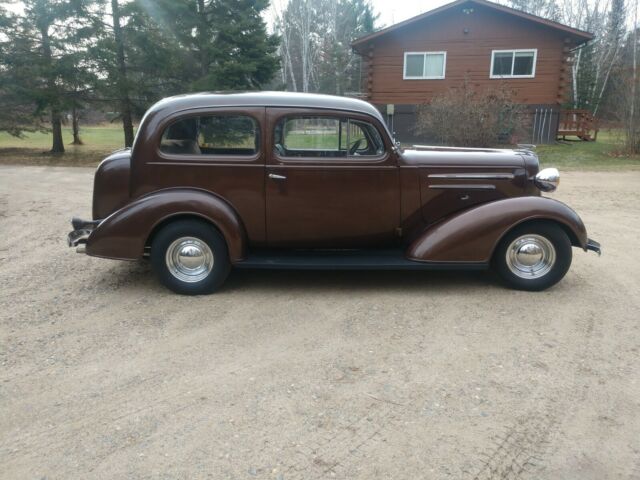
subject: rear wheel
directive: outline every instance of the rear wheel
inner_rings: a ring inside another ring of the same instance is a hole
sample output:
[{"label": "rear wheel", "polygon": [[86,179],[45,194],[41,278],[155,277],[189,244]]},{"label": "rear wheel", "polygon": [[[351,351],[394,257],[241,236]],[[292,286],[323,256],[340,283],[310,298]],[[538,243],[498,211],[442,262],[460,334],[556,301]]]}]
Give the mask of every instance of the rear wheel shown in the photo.
[{"label": "rear wheel", "polygon": [[230,270],[230,264],[226,242],[220,233],[212,226],[202,221],[190,220],[178,220],[163,227],[154,237],[151,248],[151,260],[152,266],[161,283],[176,293],[194,295],[213,293],[222,285]]},{"label": "rear wheel", "polygon": [[523,290],[538,291],[548,288],[560,281],[569,269],[572,259],[571,243],[565,231],[559,226],[549,223],[531,223],[516,228],[507,234],[500,243],[494,254],[493,261],[495,269],[509,287]]}]

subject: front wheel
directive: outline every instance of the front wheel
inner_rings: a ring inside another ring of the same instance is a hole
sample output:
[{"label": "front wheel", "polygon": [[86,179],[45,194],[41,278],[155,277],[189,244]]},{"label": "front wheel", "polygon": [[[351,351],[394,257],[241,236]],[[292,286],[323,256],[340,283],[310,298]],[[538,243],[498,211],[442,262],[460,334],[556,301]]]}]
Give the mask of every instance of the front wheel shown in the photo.
[{"label": "front wheel", "polygon": [[151,247],[151,260],[152,266],[161,283],[176,293],[190,295],[196,295],[212,293],[220,287],[228,275],[230,268],[229,256],[225,240],[219,232],[212,226],[202,221],[194,220],[178,220],[165,226],[155,235]]},{"label": "front wheel", "polygon": [[547,223],[534,223],[517,227],[506,235],[500,243],[494,254],[493,261],[494,268],[507,285],[520,290],[539,291],[550,287],[560,281],[566,274],[571,264],[572,258],[571,242],[563,229],[559,226]]}]

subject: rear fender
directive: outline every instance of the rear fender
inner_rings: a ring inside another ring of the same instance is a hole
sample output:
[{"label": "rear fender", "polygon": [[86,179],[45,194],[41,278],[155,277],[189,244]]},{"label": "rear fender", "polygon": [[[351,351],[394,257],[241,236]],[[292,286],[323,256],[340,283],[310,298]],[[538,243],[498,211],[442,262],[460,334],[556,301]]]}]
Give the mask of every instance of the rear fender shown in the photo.
[{"label": "rear fender", "polygon": [[246,250],[246,231],[238,215],[230,204],[218,196],[203,190],[188,188],[170,188],[151,193],[137,199],[118,210],[101,222],[88,238],[86,249],[86,253],[93,256],[129,260],[133,260],[142,257],[147,240],[157,226],[173,217],[186,216],[195,216],[211,223],[221,232],[227,242],[230,258],[233,263],[244,259]]},{"label": "rear fender", "polygon": [[527,196],[504,199],[474,207],[445,219],[425,230],[408,248],[406,254],[407,258],[418,261],[441,262],[449,262],[488,263],[496,247],[503,236],[514,227],[524,222],[535,220],[545,220],[559,223],[564,227],[574,245],[586,249],[587,243],[587,235],[585,227],[579,216],[570,208],[561,202],[544,197]]}]

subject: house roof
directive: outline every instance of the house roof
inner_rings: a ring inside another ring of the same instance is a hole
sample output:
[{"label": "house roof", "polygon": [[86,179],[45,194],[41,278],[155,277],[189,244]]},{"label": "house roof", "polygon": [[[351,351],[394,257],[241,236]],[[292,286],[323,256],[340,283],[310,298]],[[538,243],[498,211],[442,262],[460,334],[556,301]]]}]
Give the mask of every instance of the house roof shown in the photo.
[{"label": "house roof", "polygon": [[588,41],[594,38],[593,34],[550,20],[486,0],[457,0],[450,3],[426,12],[378,31],[359,38],[352,42],[352,47],[357,49],[360,46],[394,31],[398,30],[435,15],[456,7],[467,4],[474,4],[483,6],[512,15],[558,30],[562,31],[571,36],[580,44]]}]

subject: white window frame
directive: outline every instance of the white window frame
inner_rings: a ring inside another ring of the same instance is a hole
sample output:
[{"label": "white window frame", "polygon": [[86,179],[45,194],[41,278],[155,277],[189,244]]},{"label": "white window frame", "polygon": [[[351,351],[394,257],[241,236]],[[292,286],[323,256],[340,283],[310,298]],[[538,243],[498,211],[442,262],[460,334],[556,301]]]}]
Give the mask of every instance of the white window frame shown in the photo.
[{"label": "white window frame", "polygon": [[[531,49],[518,49],[496,50],[492,50],[491,56],[490,73],[490,78],[493,79],[516,78],[535,78],[536,69],[537,61],[537,49],[529,48]],[[515,54],[523,52],[533,52],[533,60],[532,73],[529,75],[513,75],[513,71],[515,63]],[[493,73],[495,54],[499,53],[512,53],[512,58],[511,75],[494,75]]]},{"label": "white window frame", "polygon": [[[445,79],[446,73],[447,55],[447,51],[428,51],[426,52],[404,52],[403,75],[403,80],[434,80]],[[443,70],[441,76],[424,76],[424,68],[426,55],[443,55]],[[423,76],[406,76],[407,60],[407,55],[423,55]]]}]

